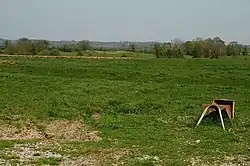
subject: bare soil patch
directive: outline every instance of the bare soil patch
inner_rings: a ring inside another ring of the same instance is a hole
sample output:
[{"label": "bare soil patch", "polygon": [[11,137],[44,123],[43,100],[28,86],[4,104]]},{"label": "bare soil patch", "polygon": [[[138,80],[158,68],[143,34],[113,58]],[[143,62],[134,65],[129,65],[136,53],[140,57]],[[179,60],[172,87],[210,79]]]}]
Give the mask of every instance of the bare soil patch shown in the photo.
[{"label": "bare soil patch", "polygon": [[7,124],[1,124],[0,127],[0,140],[21,140],[36,139],[40,139],[44,138],[44,136],[42,132],[38,131],[36,127],[34,126],[27,126],[21,127],[19,128],[13,125]]},{"label": "bare soil patch", "polygon": [[85,157],[71,158],[65,158],[60,164],[60,166],[102,166],[101,162],[94,158],[89,156]]},{"label": "bare soil patch", "polygon": [[59,120],[58,121],[54,121],[52,122],[46,127],[45,132],[48,136],[53,138],[56,139],[75,140],[95,141],[100,141],[101,139],[102,138],[98,136],[99,132],[97,131],[88,131],[86,127],[82,122],[78,121]]},{"label": "bare soil patch", "polygon": [[66,158],[61,162],[60,166],[65,166],[69,165],[76,166],[80,166],[84,165],[89,166],[93,166],[112,165],[121,165],[125,164],[122,159],[131,153],[130,152],[129,150],[115,150],[117,151],[106,150],[102,149],[104,150],[96,151],[95,152],[86,156],[75,157],[71,158]]},{"label": "bare soil patch", "polygon": [[80,141],[99,141],[102,139],[99,135],[99,131],[91,131],[85,126],[83,122],[78,121],[60,120],[56,120],[47,124],[43,124],[43,130],[39,129],[38,127],[31,123],[28,123],[22,126],[17,127],[16,125],[6,123],[2,122],[0,124],[0,140],[21,140],[40,139],[51,139],[58,140],[75,141],[73,140]]},{"label": "bare soil patch", "polygon": [[131,152],[129,150],[125,149],[117,151],[116,151],[112,153],[113,159],[116,163],[120,162],[121,159],[126,156],[130,154]]},{"label": "bare soil patch", "polygon": [[[47,148],[51,146],[51,143],[47,142],[38,142],[40,143],[35,143],[19,144],[15,144],[13,148],[6,149],[1,151],[0,154],[6,156],[6,158],[2,158],[0,164],[10,165],[14,162],[23,165],[29,165],[29,163],[31,163],[43,158],[57,158],[59,159],[63,156],[50,150],[46,149]],[[14,158],[10,156],[15,156]]]},{"label": "bare soil patch", "polygon": [[99,113],[95,113],[92,115],[92,119],[96,121],[99,121],[101,119],[101,115]]},{"label": "bare soil patch", "polygon": [[204,162],[201,157],[199,157],[191,158],[190,163],[191,166],[246,166],[250,165],[250,157],[246,155],[235,155],[233,156],[225,156],[224,158],[220,159],[211,159],[214,161],[208,162]]},{"label": "bare soil patch", "polygon": [[8,60],[0,60],[0,64],[5,64],[12,65],[20,63],[18,61]]},{"label": "bare soil patch", "polygon": [[0,159],[0,164],[6,165],[10,165],[14,163],[17,163],[21,165],[31,165],[31,163],[36,163],[40,161],[38,160],[52,158],[57,160],[60,166],[91,166],[114,165],[122,165],[125,163],[122,157],[126,157],[130,152],[129,150],[115,150],[103,149],[89,153],[76,157],[69,155],[61,154],[55,150],[60,149],[62,145],[56,143],[55,141],[51,142],[47,141],[43,141],[43,142],[19,144],[15,144],[13,148],[6,149],[0,152],[0,154],[8,157]]}]

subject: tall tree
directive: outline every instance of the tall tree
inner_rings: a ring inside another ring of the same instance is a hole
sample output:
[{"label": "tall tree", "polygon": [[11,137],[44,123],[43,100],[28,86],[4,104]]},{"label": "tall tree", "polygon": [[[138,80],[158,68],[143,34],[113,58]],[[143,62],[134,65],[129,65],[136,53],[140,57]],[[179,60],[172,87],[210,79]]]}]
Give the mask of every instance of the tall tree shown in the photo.
[{"label": "tall tree", "polygon": [[200,58],[204,56],[204,50],[203,41],[198,41],[194,42],[194,47],[192,51],[192,54],[193,58]]},{"label": "tall tree", "polygon": [[186,43],[185,41],[185,47],[184,45],[185,49],[185,54],[188,55],[192,55],[193,50],[195,46],[195,43],[191,41],[187,41]]},{"label": "tall tree", "polygon": [[159,43],[156,43],[155,42],[154,46],[153,50],[154,48],[154,53],[156,56],[156,58],[160,58],[162,53],[161,46]]},{"label": "tall tree", "polygon": [[131,43],[129,44],[130,50],[131,52],[135,52],[137,48],[136,44],[135,43]]},{"label": "tall tree", "polygon": [[17,45],[17,54],[22,55],[26,55],[31,54],[32,47],[32,43],[28,38],[24,37],[19,39],[18,38]]},{"label": "tall tree", "polygon": [[246,45],[243,49],[242,54],[243,56],[247,56],[248,54],[247,46]]},{"label": "tall tree", "polygon": [[216,37],[212,40],[216,43],[225,44],[225,43],[220,37]]},{"label": "tall tree", "polygon": [[230,44],[226,46],[226,55],[229,56],[236,56],[237,54],[237,48],[235,47],[238,47],[234,45],[230,45]]},{"label": "tall tree", "polygon": [[91,50],[92,49],[92,45],[90,41],[86,40],[81,40],[83,41],[79,41],[77,44],[77,48],[78,50],[76,51],[84,51]]},{"label": "tall tree", "polygon": [[7,39],[5,42],[4,40],[4,49],[8,48],[8,47],[10,43]]}]

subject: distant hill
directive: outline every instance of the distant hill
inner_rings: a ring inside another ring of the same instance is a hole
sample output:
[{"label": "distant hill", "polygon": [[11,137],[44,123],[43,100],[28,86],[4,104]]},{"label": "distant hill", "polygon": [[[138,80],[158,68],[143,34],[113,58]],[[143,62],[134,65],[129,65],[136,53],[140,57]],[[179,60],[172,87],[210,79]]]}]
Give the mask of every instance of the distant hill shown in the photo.
[{"label": "distant hill", "polygon": [[93,47],[98,48],[122,48],[127,47],[131,44],[135,44],[138,48],[146,48],[151,46],[155,43],[153,42],[127,42],[129,41],[121,42],[103,42],[93,41],[91,42]]},{"label": "distant hill", "polygon": [[1,38],[0,39],[0,49],[3,48],[4,44],[4,42],[5,40]]},{"label": "distant hill", "polygon": [[[138,48],[143,48],[152,46],[153,43],[154,45],[154,42],[127,42],[129,41],[121,42],[106,42],[94,41],[90,41],[93,47],[96,48],[121,48],[128,47],[130,43],[136,44]],[[76,43],[76,41],[51,41],[51,45],[55,46],[58,47],[56,46],[70,45]]]},{"label": "distant hill", "polygon": [[[138,48],[144,48],[152,46],[153,43],[154,45],[154,42],[127,42],[129,41],[121,42],[103,42],[95,41],[91,41],[92,46],[95,48],[115,48],[119,49],[120,48],[128,47],[130,43],[136,44]],[[50,41],[51,45],[57,47],[65,45],[70,45],[76,43],[76,41],[65,41],[61,40],[63,41]],[[0,48],[4,46],[4,42],[7,40],[5,39],[0,38]],[[9,42],[14,43],[18,40],[12,40]],[[34,40],[33,40],[31,41],[36,41]]]},{"label": "distant hill", "polygon": [[0,38],[0,45],[4,44],[4,39]]},{"label": "distant hill", "polygon": [[[125,48],[129,46],[129,44],[136,44],[137,48],[141,49],[150,47],[156,42],[131,42],[127,41],[119,42],[105,42],[95,41],[91,41],[93,47],[96,48],[106,48],[106,49],[110,48],[114,48],[118,49],[121,48]],[[75,43],[78,41],[67,41],[63,40],[61,41],[50,41],[51,45],[57,47],[65,45],[70,45]],[[0,38],[0,47],[1,49],[4,45],[4,42],[7,40],[5,39]],[[17,42],[17,40],[12,40],[9,42],[13,43]],[[250,45],[248,45],[247,46],[250,50]],[[34,39],[33,41],[35,41]]]}]

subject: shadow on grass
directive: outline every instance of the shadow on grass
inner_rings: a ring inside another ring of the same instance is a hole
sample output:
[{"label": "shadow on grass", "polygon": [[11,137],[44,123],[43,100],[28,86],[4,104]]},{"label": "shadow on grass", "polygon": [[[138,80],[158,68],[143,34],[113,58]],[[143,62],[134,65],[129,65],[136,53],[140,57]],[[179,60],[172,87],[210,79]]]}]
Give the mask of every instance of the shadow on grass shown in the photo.
[{"label": "shadow on grass", "polygon": [[[221,120],[219,114],[219,112],[215,111],[216,112],[212,112],[204,117],[202,120],[200,125],[198,126],[220,126],[222,125]],[[224,123],[224,124],[226,128],[227,129],[232,127],[232,120],[229,119],[227,114],[226,111],[222,111],[222,115]],[[194,128],[195,126],[198,121],[200,117],[198,119],[197,117],[196,123],[195,121],[192,125]]]}]

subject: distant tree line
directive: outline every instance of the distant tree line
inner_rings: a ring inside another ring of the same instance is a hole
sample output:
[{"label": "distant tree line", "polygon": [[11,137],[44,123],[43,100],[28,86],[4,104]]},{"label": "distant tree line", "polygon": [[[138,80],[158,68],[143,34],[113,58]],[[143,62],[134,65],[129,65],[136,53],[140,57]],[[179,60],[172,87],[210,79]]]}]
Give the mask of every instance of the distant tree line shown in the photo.
[{"label": "distant tree line", "polygon": [[73,52],[86,51],[94,49],[92,47],[92,46],[91,42],[87,40],[83,40],[78,42],[73,42],[73,44],[65,44],[61,46],[58,46],[57,49],[63,52]]},{"label": "distant tree line", "polygon": [[88,41],[80,41],[75,43],[71,45],[55,46],[51,45],[50,41],[44,40],[30,40],[27,38],[21,38],[14,42],[14,43],[7,40],[4,43],[2,53],[12,55],[47,55],[56,56],[60,55],[60,51],[65,52],[79,52],[89,50],[93,49],[92,48],[91,43]]},{"label": "distant tree line", "polygon": [[179,40],[175,40],[169,43],[156,43],[154,46],[154,51],[153,51],[157,58],[165,57],[170,58],[181,58],[185,56],[183,55],[189,55],[193,57],[194,58],[217,58],[225,56],[236,56],[240,55],[247,56],[248,54],[248,50],[247,46],[246,46],[239,44],[235,41],[230,42],[229,44],[225,44],[225,43],[221,38],[217,37],[213,38],[213,39],[209,38],[204,40],[200,38],[198,38],[192,41],[189,41],[183,42]]},{"label": "distant tree line", "polygon": [[32,41],[27,38],[20,38],[14,43],[8,42],[10,41],[5,41],[4,46],[4,50],[2,51],[6,54],[13,55],[32,55],[45,54],[49,55],[54,54],[58,51],[51,49],[53,48],[49,48],[49,41],[43,40]]},{"label": "distant tree line", "polygon": [[97,51],[122,51],[137,52],[154,54],[158,58],[182,58],[186,55],[192,56],[194,58],[217,58],[225,56],[231,56],[248,55],[248,50],[247,46],[239,44],[235,41],[233,41],[227,44],[219,37],[212,38],[214,39],[208,38],[209,39],[196,38],[195,40],[189,41],[184,42],[178,39],[172,41],[167,43],[155,43],[150,46],[145,47],[141,47],[136,43],[127,43],[123,44],[120,48],[111,48],[93,47],[90,41],[86,40],[81,41],[77,42],[72,42],[71,44],[67,44],[55,46],[50,41],[44,40],[30,40],[27,38],[21,38],[14,42],[10,42],[6,40],[2,49],[2,53],[12,55],[51,55],[55,56],[60,55],[60,52],[76,52],[76,55],[82,56],[84,51],[94,50]]}]

